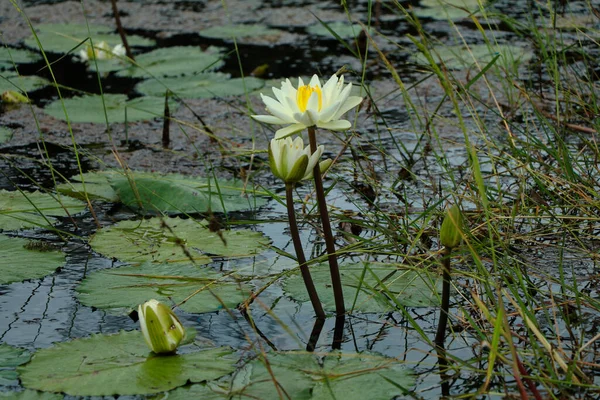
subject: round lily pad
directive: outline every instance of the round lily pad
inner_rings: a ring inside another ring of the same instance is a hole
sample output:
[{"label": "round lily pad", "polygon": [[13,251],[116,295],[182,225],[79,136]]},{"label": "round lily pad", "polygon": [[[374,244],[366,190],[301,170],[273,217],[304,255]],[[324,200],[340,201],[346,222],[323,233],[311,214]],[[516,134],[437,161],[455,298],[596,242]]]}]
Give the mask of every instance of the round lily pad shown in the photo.
[{"label": "round lily pad", "polygon": [[30,357],[30,352],[24,349],[17,348],[4,344],[0,344],[0,385],[5,386],[13,386],[18,384],[18,375],[16,371],[17,366],[29,361]]},{"label": "round lily pad", "polygon": [[[362,30],[362,26],[359,24],[351,24],[348,22],[329,22],[331,23],[326,23],[327,27],[340,37],[345,39],[357,37]],[[319,23],[310,26],[306,28],[308,34],[332,38],[338,40],[323,24]]]},{"label": "round lily pad", "polygon": [[234,308],[249,297],[250,291],[248,286],[224,277],[210,268],[193,265],[146,263],[139,266],[128,266],[94,272],[88,275],[77,289],[79,301],[86,305],[104,309],[108,309],[116,313],[126,314],[139,305],[150,299],[156,299],[167,304],[178,304],[185,299],[194,294],[189,300],[181,305],[180,309],[193,313],[213,312],[225,308]]},{"label": "round lily pad", "polygon": [[26,389],[18,392],[13,391],[9,392],[0,392],[0,398],[8,398],[12,400],[61,400],[65,397],[61,394],[45,392],[41,392],[34,390]]},{"label": "round lily pad", "polygon": [[56,221],[50,216],[64,216],[76,214],[85,210],[85,204],[78,200],[69,197],[53,195],[39,192],[28,193],[24,192],[0,190],[0,230],[14,230],[39,227],[48,227]]},{"label": "round lily pad", "polygon": [[[89,32],[87,24],[41,24],[33,26],[45,52],[65,53],[72,50],[76,53],[80,48],[74,49],[77,45],[86,46],[89,42],[87,39],[91,36],[94,43],[106,42],[111,48],[122,42],[114,27],[97,25],[89,25]],[[127,40],[130,46],[151,47],[156,43],[152,40],[135,35],[127,35]],[[25,40],[25,44],[29,47],[37,50],[39,46],[33,35]]]},{"label": "round lily pad", "polygon": [[[426,272],[418,273],[414,271],[399,269],[399,265],[379,263],[341,265],[340,272],[346,309],[367,312],[387,312],[395,309],[395,301],[407,307],[427,307],[439,305],[439,297],[438,290],[441,285],[440,279],[429,278]],[[333,292],[330,283],[330,273],[328,265],[321,264],[310,268],[313,279],[320,299],[326,310],[335,310],[335,304]],[[309,301],[302,277],[298,274],[290,277],[284,283],[284,290],[295,299],[301,301]]]},{"label": "round lily pad", "polygon": [[0,234],[0,284],[15,282],[42,277],[52,273],[58,268],[63,266],[65,262],[65,255],[61,252],[43,243],[19,238],[13,238]]},{"label": "round lily pad", "polygon": [[[109,123],[122,123],[126,121],[130,122],[142,120],[149,120],[163,116],[164,110],[164,98],[150,97],[144,97],[128,100],[127,96],[119,94],[104,94],[104,104],[100,95],[89,95],[65,99],[63,109],[63,104],[60,100],[56,100],[44,108],[44,112],[58,119],[66,120],[64,109],[65,107],[71,122],[92,123],[106,123],[104,111],[105,107]],[[171,102],[170,110],[176,109],[176,102]]]},{"label": "round lily pad", "polygon": [[40,54],[29,50],[23,49],[15,49],[2,46],[0,49],[0,71],[4,71],[9,70],[16,72],[18,72],[14,70],[14,65],[17,64],[32,63],[40,60],[41,58]]},{"label": "round lily pad", "polygon": [[221,347],[176,355],[158,356],[148,350],[142,334],[138,330],[111,335],[94,335],[90,337],[57,344],[53,347],[36,351],[30,362],[18,369],[24,387],[51,392],[62,392],[74,396],[142,395],[166,391],[191,382],[198,382],[216,379],[233,371],[235,362],[230,348]]},{"label": "round lily pad", "polygon": [[245,229],[227,230],[214,232],[209,229],[206,220],[198,221],[191,219],[169,218],[161,218],[157,217],[139,221],[122,221],[112,226],[100,230],[90,239],[90,244],[94,250],[106,256],[132,263],[141,263],[147,261],[170,263],[191,263],[204,264],[212,261],[206,254],[230,257],[241,257],[253,255],[261,252],[268,241],[261,233]]},{"label": "round lily pad", "polygon": [[182,98],[215,98],[242,95],[260,88],[264,85],[264,81],[260,79],[252,77],[240,78],[230,78],[229,74],[219,73],[202,73],[202,74],[157,80],[149,80],[141,82],[134,87],[139,93],[151,96],[164,96],[167,88]]},{"label": "round lily pad", "polygon": [[0,144],[6,143],[7,142],[12,138],[13,134],[12,130],[6,127],[0,127]]},{"label": "round lily pad", "polygon": [[14,91],[27,92],[31,92],[42,88],[50,84],[46,79],[36,76],[12,76],[10,77],[4,77],[0,78],[0,93],[10,90]]},{"label": "round lily pad", "polygon": [[204,37],[217,39],[230,40],[234,37],[237,38],[278,37],[282,35],[283,31],[276,29],[270,28],[265,25],[255,24],[231,24],[227,25],[218,25],[199,31],[198,34]]},{"label": "round lily pad", "polygon": [[419,18],[430,18],[436,20],[459,20],[469,17],[469,12],[474,12],[479,11],[481,2],[485,5],[486,0],[421,0],[420,3],[421,7],[416,7],[412,10]]},{"label": "round lily pad", "polygon": [[160,48],[148,53],[141,54],[136,56],[135,63],[128,68],[117,72],[117,76],[128,77],[142,78],[157,77],[170,77],[200,73],[216,69],[220,67],[224,64],[223,59],[222,49],[214,47],[210,47],[204,51],[197,47],[193,47],[177,46],[179,47]]}]

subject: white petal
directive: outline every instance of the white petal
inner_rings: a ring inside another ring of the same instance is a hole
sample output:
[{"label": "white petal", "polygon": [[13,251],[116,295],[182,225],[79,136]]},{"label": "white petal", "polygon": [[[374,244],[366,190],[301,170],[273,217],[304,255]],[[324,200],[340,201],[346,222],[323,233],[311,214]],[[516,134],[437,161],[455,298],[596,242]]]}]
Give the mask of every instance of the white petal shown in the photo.
[{"label": "white petal", "polygon": [[310,110],[318,115],[319,111],[319,96],[317,92],[312,92],[307,103],[306,108],[307,111]]},{"label": "white petal", "polygon": [[314,125],[313,121],[309,115],[308,116],[308,112],[300,113],[302,112],[296,112],[298,113],[294,113],[294,119],[300,124],[304,125],[305,127],[312,126]]},{"label": "white petal", "polygon": [[361,97],[357,96],[350,96],[350,97],[346,99],[345,103],[341,105],[341,106],[336,113],[333,118],[334,119],[338,119],[344,114],[351,109],[357,106],[361,103],[363,99]]},{"label": "white petal", "polygon": [[318,76],[315,73],[311,78],[310,83],[309,81],[309,86],[312,87],[316,86],[321,87],[320,81]]},{"label": "white petal", "polygon": [[318,123],[317,127],[334,131],[343,131],[349,129],[351,126],[350,122],[346,120],[335,120],[330,122],[322,123]]},{"label": "white petal", "polygon": [[275,139],[279,139],[287,137],[306,128],[308,126],[301,124],[293,124],[278,130],[275,135]]},{"label": "white petal", "polygon": [[305,115],[307,115],[310,121],[310,125],[308,126],[316,126],[319,121],[320,114],[316,111],[312,109],[307,109],[305,113]]},{"label": "white petal", "polygon": [[334,73],[330,78],[324,85],[322,89],[323,104],[322,105],[323,108],[329,107],[329,105],[336,101],[334,95],[336,88],[337,81],[337,77]]},{"label": "white petal", "polygon": [[261,94],[262,99],[266,106],[268,112],[274,115],[274,116],[283,120],[287,123],[293,123],[294,121],[292,116],[288,109],[275,100],[270,97]]},{"label": "white petal", "polygon": [[301,77],[299,77],[298,80],[298,86],[296,87],[301,88],[299,87],[304,86],[304,83]]},{"label": "white petal", "polygon": [[264,123],[271,124],[278,124],[283,125],[287,124],[287,122],[277,117],[270,115],[252,115],[251,117],[257,121]]},{"label": "white petal", "polygon": [[321,110],[320,114],[319,119],[322,122],[327,122],[331,120],[336,113],[340,107],[341,103],[339,102],[335,102],[326,108]]}]

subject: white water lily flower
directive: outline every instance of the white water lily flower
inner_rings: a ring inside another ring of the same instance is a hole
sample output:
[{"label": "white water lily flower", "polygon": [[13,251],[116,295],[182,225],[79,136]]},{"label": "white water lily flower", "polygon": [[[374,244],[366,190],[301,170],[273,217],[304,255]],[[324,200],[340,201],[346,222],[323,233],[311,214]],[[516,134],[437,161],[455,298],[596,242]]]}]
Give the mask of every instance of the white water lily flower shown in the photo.
[{"label": "white water lily flower", "polygon": [[99,60],[110,59],[114,58],[115,56],[120,57],[125,56],[126,52],[124,46],[121,44],[116,45],[112,50],[109,45],[105,41],[101,41],[101,42],[94,46],[87,45],[85,49],[81,49],[78,54],[81,60],[86,61],[95,59]]},{"label": "white water lily flower", "polygon": [[141,329],[145,340],[148,346],[154,353],[161,354],[170,353],[174,352],[185,337],[185,330],[177,317],[169,307],[156,300],[150,300],[138,307],[138,313]]},{"label": "white water lily flower", "polygon": [[[269,160],[271,169],[274,175],[282,180],[286,183],[296,183],[302,180],[312,178],[313,174],[313,169],[319,160],[324,150],[324,146],[318,146],[316,151],[311,156],[310,146],[305,147],[302,138],[298,137],[293,140],[289,137],[282,139],[272,139],[269,148]],[[331,165],[331,160],[327,159],[319,163],[322,173]]]},{"label": "white water lily flower", "polygon": [[256,120],[264,123],[273,124],[290,125],[277,131],[275,137],[277,139],[283,138],[309,127],[315,127],[337,131],[348,130],[351,126],[349,121],[341,119],[344,114],[359,104],[363,99],[358,96],[350,96],[352,84],[345,85],[343,76],[338,77],[334,74],[322,87],[317,75],[314,75],[306,86],[300,77],[298,81],[298,89],[294,88],[289,79],[282,82],[281,87],[272,89],[276,99],[261,94],[262,99],[266,106],[266,110],[272,115],[257,115],[251,116]]}]

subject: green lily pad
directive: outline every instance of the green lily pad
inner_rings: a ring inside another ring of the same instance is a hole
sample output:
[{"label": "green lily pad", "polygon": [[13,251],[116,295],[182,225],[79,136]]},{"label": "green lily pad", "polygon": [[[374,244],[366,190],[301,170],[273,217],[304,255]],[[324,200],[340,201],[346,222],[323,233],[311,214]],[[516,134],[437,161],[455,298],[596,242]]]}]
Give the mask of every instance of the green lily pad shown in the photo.
[{"label": "green lily pad", "polygon": [[65,262],[65,256],[62,252],[46,246],[40,242],[33,241],[20,238],[13,238],[0,234],[0,284],[22,281],[28,279],[33,279],[42,277],[52,273],[58,268],[63,266]]},{"label": "green lily pad", "polygon": [[38,53],[23,49],[14,49],[1,46],[0,49],[0,71],[4,71],[9,70],[16,72],[14,69],[15,64],[33,63],[38,61],[42,58]]},{"label": "green lily pad", "polygon": [[264,85],[264,81],[260,79],[252,77],[240,78],[230,78],[229,74],[219,73],[204,73],[196,75],[161,79],[160,81],[156,80],[149,80],[141,82],[134,87],[139,93],[151,96],[164,96],[167,87],[181,98],[215,98],[241,95],[255,90],[260,88]]},{"label": "green lily pad", "polygon": [[61,394],[52,393],[46,392],[41,392],[34,390],[27,389],[17,392],[12,391],[10,392],[0,392],[0,398],[9,398],[13,400],[61,400],[65,397]]},{"label": "green lily pad", "polygon": [[198,32],[199,35],[204,37],[216,39],[231,40],[233,37],[238,38],[251,38],[255,39],[259,37],[271,37],[275,38],[282,35],[283,31],[276,29],[270,28],[264,25],[256,24],[232,24],[228,25],[216,25]]},{"label": "green lily pad", "polygon": [[50,84],[46,79],[36,76],[12,76],[8,77],[4,76],[0,76],[0,93],[10,90],[16,91],[27,92],[31,92],[42,88]]},{"label": "green lily pad", "polygon": [[203,264],[212,261],[206,254],[230,257],[240,257],[253,255],[259,253],[268,240],[260,233],[245,229],[239,229],[220,232],[222,238],[218,233],[210,231],[206,221],[196,221],[192,219],[168,218],[161,218],[157,217],[140,221],[122,221],[113,226],[99,230],[90,240],[90,244],[94,250],[106,256],[112,257],[131,263],[141,263],[147,261],[170,263],[191,263],[190,257],[196,263]]},{"label": "green lily pad", "polygon": [[[18,375],[16,371],[17,366],[29,361],[30,357],[30,352],[24,349],[17,348],[4,344],[0,344],[0,385],[5,386],[14,386],[18,384]],[[0,240],[0,247],[2,242]],[[4,265],[3,261],[2,265]]]},{"label": "green lily pad", "polygon": [[[117,171],[101,171],[97,172],[90,172],[79,175],[75,175],[70,178],[68,182],[57,185],[56,190],[63,194],[80,199],[85,199],[87,195],[90,199],[111,202],[119,202],[119,197],[110,184],[108,180],[110,176],[118,176],[121,174]],[[82,178],[85,183],[85,186],[82,182]]]},{"label": "green lily pad", "polygon": [[[357,37],[362,30],[362,26],[359,24],[351,24],[348,22],[330,22],[325,24],[340,37],[345,39]],[[306,29],[307,33],[314,35],[332,38],[332,39],[336,39],[334,35],[324,26],[320,23],[309,26]]]},{"label": "green lily pad", "polygon": [[6,143],[12,139],[13,133],[11,129],[4,127],[0,127],[0,144]]},{"label": "green lily pad", "polygon": [[[437,46],[432,53],[436,61],[442,60],[446,68],[457,69],[470,68],[474,66],[476,59],[481,68],[489,62],[498,54],[500,54],[499,64],[510,65],[519,65],[528,62],[533,56],[533,52],[527,49],[518,46],[508,45],[499,45],[487,47],[484,43],[480,45],[472,45],[467,48],[463,46]],[[428,64],[428,61],[422,53],[417,53],[414,56],[419,63]]]},{"label": "green lily pad", "polygon": [[[65,53],[73,49],[78,45],[91,36],[95,44],[105,41],[111,48],[122,42],[114,27],[95,25],[89,25],[89,32],[87,24],[39,24],[34,27],[45,52]],[[156,44],[153,40],[144,38],[136,35],[127,35],[127,40],[130,46],[151,47]],[[32,36],[24,40],[25,45],[36,50],[39,48],[37,41]],[[86,46],[89,42],[89,40],[81,45]],[[75,48],[75,54],[79,49],[85,47]]]},{"label": "green lily pad", "polygon": [[57,344],[51,348],[39,350],[34,354],[31,361],[18,369],[24,387],[53,392],[62,392],[74,396],[100,396],[148,394],[161,392],[172,389],[190,382],[198,382],[216,379],[233,371],[235,361],[232,357],[232,350],[224,347],[204,350],[177,355],[157,356],[149,351],[140,331],[121,332],[115,335],[94,335],[90,337]]},{"label": "green lily pad", "polygon": [[[439,305],[438,289],[441,288],[441,280],[428,277],[426,271],[419,273],[414,271],[399,269],[400,265],[379,263],[340,265],[340,271],[345,304],[347,310],[382,313],[395,309],[395,301],[387,296],[393,295],[397,302],[407,307],[427,307]],[[330,283],[330,273],[328,265],[321,264],[311,268],[311,273],[320,299],[326,310],[335,310],[335,302]],[[302,277],[298,274],[290,277],[284,283],[284,290],[295,299],[299,301],[309,301]],[[385,286],[380,285],[378,281],[382,282]]]},{"label": "green lily pad", "polygon": [[[64,100],[64,106],[67,111],[71,122],[90,123],[105,123],[106,121],[103,108],[106,107],[109,123],[122,123],[126,121],[130,122],[142,120],[150,120],[156,118],[162,117],[164,113],[164,98],[150,97],[144,97],[128,100],[127,96],[119,94],[104,94],[104,104],[101,95],[88,95],[80,97],[69,98]],[[66,120],[62,101],[56,100],[44,108],[44,112],[53,117],[62,120]],[[172,100],[170,106],[171,111],[176,110],[176,103]]]},{"label": "green lily pad", "polygon": [[421,7],[412,9],[413,11],[419,18],[429,18],[437,20],[458,20],[468,18],[470,12],[475,12],[479,11],[481,2],[485,7],[486,0],[421,0],[420,3]]},{"label": "green lily pad", "polygon": [[15,230],[39,227],[47,227],[53,224],[56,220],[50,216],[64,216],[76,214],[85,210],[85,204],[75,199],[64,196],[52,196],[49,194],[38,192],[28,193],[24,192],[0,190],[0,230]]},{"label": "green lily pad", "polygon": [[139,78],[158,77],[169,77],[194,74],[216,69],[220,67],[224,64],[223,59],[222,49],[214,47],[210,47],[204,51],[197,47],[191,47],[177,46],[179,47],[160,48],[148,53],[137,55],[135,60],[135,64],[117,73],[118,76]]},{"label": "green lily pad", "polygon": [[179,307],[183,310],[193,313],[213,312],[225,308],[234,308],[249,297],[250,291],[246,285],[224,277],[210,268],[187,264],[168,264],[146,263],[139,266],[127,266],[111,269],[98,271],[90,274],[84,279],[77,289],[80,302],[86,305],[109,310],[119,314],[126,314],[145,301],[152,299],[160,300],[166,304],[179,303],[197,291],[199,291]]}]

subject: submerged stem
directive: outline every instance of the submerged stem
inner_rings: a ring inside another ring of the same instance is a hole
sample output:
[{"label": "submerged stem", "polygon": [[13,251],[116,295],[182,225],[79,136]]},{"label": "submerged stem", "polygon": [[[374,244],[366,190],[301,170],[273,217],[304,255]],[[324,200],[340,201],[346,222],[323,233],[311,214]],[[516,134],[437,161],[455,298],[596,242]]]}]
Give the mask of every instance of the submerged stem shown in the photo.
[{"label": "submerged stem", "polygon": [[293,197],[293,184],[286,183],[286,203],[291,236],[302,276],[314,310],[317,317],[321,319],[325,317],[325,314],[320,301],[310,273],[304,253],[295,216]]},{"label": "submerged stem", "polygon": [[[313,169],[313,174],[315,185],[315,190],[319,209],[328,258],[336,308],[336,315],[339,317],[345,314],[345,308],[341,281],[333,236],[330,223],[322,180],[320,166],[318,162]],[[316,136],[314,127],[308,127],[308,133],[310,144],[311,154],[317,150]]]}]

